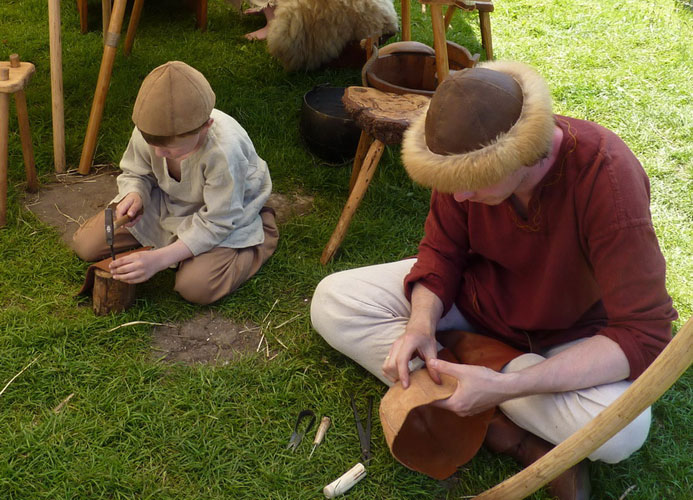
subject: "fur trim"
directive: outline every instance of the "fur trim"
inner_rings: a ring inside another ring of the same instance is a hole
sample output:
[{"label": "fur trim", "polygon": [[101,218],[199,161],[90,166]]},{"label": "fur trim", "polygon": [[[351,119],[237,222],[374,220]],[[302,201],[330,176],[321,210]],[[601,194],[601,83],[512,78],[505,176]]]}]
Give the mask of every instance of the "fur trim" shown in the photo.
[{"label": "fur trim", "polygon": [[435,154],[428,149],[425,138],[426,111],[415,119],[405,133],[402,145],[402,161],[409,175],[415,182],[445,193],[472,191],[493,185],[523,166],[533,165],[550,150],[555,125],[551,105],[551,95],[545,80],[532,68],[522,63],[503,61],[488,61],[477,66],[509,74],[519,83],[523,93],[523,108],[517,122],[505,133],[498,136],[494,142],[480,149],[463,154],[445,155]]},{"label": "fur trim", "polygon": [[285,69],[291,71],[302,69],[311,70],[339,56],[346,45],[352,41],[359,41],[370,36],[378,37],[384,34],[398,32],[398,19],[392,0],[282,0],[277,3],[275,16],[268,29],[267,41],[268,51],[281,62]]}]

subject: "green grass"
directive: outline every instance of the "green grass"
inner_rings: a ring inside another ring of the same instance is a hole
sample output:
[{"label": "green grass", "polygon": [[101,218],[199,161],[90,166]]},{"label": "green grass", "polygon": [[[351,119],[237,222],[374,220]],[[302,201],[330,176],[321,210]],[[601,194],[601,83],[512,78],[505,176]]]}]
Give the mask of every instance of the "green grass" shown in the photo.
[{"label": "green grass", "polygon": [[[9,224],[0,233],[0,385],[4,385],[34,358],[41,357],[0,395],[0,498],[308,499],[321,497],[321,488],[352,465],[360,454],[346,392],[380,397],[386,389],[357,366],[329,348],[310,327],[307,300],[320,279],[331,272],[414,254],[427,209],[428,191],[412,185],[402,169],[398,149],[389,147],[335,261],[324,268],[317,261],[345,201],[350,168],[323,165],[303,149],[297,125],[302,94],[318,83],[355,84],[360,81],[358,70],[334,70],[287,74],[268,55],[264,44],[243,42],[241,35],[260,26],[260,19],[243,19],[222,0],[210,1],[208,32],[195,31],[193,15],[173,2],[147,0],[131,57],[117,55],[94,162],[117,165],[131,131],[130,113],[141,79],[155,66],[173,58],[192,63],[208,77],[217,95],[217,106],[239,119],[270,166],[277,192],[299,191],[315,197],[315,211],[282,225],[279,249],[257,276],[231,297],[211,307],[217,313],[239,321],[261,321],[278,298],[269,318],[274,325],[301,313],[279,333],[288,350],[269,340],[281,354],[271,362],[258,354],[221,368],[170,366],[150,361],[150,326],[109,329],[134,319],[155,322],[185,320],[206,309],[187,304],[172,291],[172,274],[163,273],[139,288],[137,305],[126,313],[106,318],[94,317],[87,303],[74,297],[87,267],[61,244],[57,232],[41,223],[22,206],[23,166],[13,105],[10,120]],[[693,96],[692,13],[677,1],[502,0],[491,15],[495,57],[520,60],[536,66],[550,82],[557,112],[599,122],[622,136],[642,162],[652,181],[652,215],[668,265],[668,287],[683,322],[693,310]],[[689,371],[654,407],[654,421],[647,445],[621,465],[592,464],[594,499],[617,499],[632,485],[628,499],[692,499],[692,378]],[[35,154],[42,183],[51,182],[53,166],[47,3],[39,0],[3,0],[0,4],[0,61],[15,52],[37,67],[27,93]],[[459,498],[481,492],[519,469],[511,460],[482,452],[465,467],[453,488],[405,469],[391,458],[376,420],[373,437],[374,457],[366,478],[348,494],[353,499]],[[66,139],[68,168],[78,164],[102,54],[100,2],[90,1],[90,32],[80,35],[75,1],[62,2]],[[309,462],[307,443],[296,454],[284,450],[296,413],[306,406],[333,417],[326,441]],[[457,14],[448,38],[481,53],[476,15]],[[414,38],[432,44],[430,25],[415,2],[412,7]],[[71,393],[76,394],[61,413],[51,411]],[[544,490],[532,498],[549,498]]]}]

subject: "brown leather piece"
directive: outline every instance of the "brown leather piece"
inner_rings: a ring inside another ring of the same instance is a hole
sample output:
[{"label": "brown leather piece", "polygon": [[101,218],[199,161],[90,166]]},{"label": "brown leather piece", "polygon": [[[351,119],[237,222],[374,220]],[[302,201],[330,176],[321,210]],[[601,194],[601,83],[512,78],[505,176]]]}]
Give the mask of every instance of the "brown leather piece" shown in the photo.
[{"label": "brown leather piece", "polygon": [[[109,266],[113,259],[109,257],[98,262],[94,263],[88,268],[83,285],[77,295],[80,295],[90,293],[93,287],[95,271],[97,268],[110,273]],[[151,250],[153,247],[147,246],[116,254],[116,259],[133,253]]]},{"label": "brown leather piece", "polygon": [[[461,417],[452,412],[433,406],[433,402],[450,397],[456,389],[457,381],[452,377],[442,374],[442,385],[436,385],[425,368],[411,374],[409,388],[405,390],[399,382],[389,389],[381,401],[379,413],[385,437],[391,452],[398,461],[407,467],[441,480],[448,477],[475,455],[483,443],[489,422],[495,413],[494,408],[470,417]],[[497,370],[523,353],[490,337],[467,332],[446,332],[445,348],[439,352],[438,357],[446,361],[485,366]]]},{"label": "brown leather piece", "polygon": [[425,129],[426,143],[431,152],[442,155],[459,154],[477,150],[494,142],[499,135],[508,131],[520,117],[523,104],[523,94],[520,86],[509,74],[484,68],[472,68],[459,71],[449,76],[438,88],[433,96],[426,116]]}]

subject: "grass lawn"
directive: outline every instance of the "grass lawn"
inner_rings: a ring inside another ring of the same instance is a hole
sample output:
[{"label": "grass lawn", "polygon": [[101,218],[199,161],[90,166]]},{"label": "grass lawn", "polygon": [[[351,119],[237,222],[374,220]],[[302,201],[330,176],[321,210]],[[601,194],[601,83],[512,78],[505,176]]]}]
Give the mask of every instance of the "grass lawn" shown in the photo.
[{"label": "grass lawn", "polygon": [[[397,147],[388,149],[335,261],[325,268],[317,262],[346,200],[350,168],[323,164],[303,148],[297,126],[302,95],[318,83],[359,84],[358,70],[332,70],[286,74],[261,43],[245,43],[241,34],[261,27],[261,18],[243,18],[222,0],[209,2],[209,28],[204,34],[194,29],[194,17],[175,0],[147,0],[131,57],[117,54],[94,163],[117,165],[132,130],[131,111],[141,79],[154,67],[174,58],[194,65],[206,75],[217,94],[217,107],[235,117],[247,130],[261,156],[269,163],[276,192],[313,195],[315,209],[282,225],[278,251],[256,276],[234,295],[208,308],[187,304],[172,291],[172,272],[163,272],[138,289],[138,304],[126,313],[96,318],[86,302],[74,298],[87,266],[60,242],[59,234],[28,212],[22,202],[24,176],[14,104],[10,119],[8,224],[0,233],[0,387],[38,358],[0,394],[0,499],[171,499],[320,499],[322,488],[357,462],[360,450],[346,393],[381,397],[386,389],[356,365],[330,349],[309,325],[309,298],[320,279],[333,271],[402,258],[415,253],[427,210],[429,191],[412,185],[402,168]],[[617,132],[638,156],[651,178],[653,219],[668,266],[668,287],[683,324],[693,310],[693,13],[677,1],[498,0],[491,16],[495,58],[522,60],[535,66],[549,80],[558,113],[595,121]],[[630,459],[618,465],[591,464],[594,498],[663,499],[693,499],[693,378],[690,371],[654,405],[654,422],[646,445]],[[186,320],[207,309],[234,320],[261,322],[267,315],[275,326],[300,314],[268,341],[280,354],[271,361],[259,353],[223,367],[170,365],[151,361],[151,326],[141,325],[109,330],[130,321],[168,322]],[[53,162],[47,2],[43,0],[1,0],[0,5],[0,61],[15,53],[37,65],[27,95],[37,165],[42,183],[52,182]],[[465,498],[487,489],[519,469],[511,460],[482,452],[449,483],[441,483],[405,469],[390,456],[376,418],[372,442],[374,456],[365,479],[348,494],[351,499]],[[90,32],[80,35],[76,1],[68,0],[61,5],[67,154],[68,169],[78,165],[102,53],[101,2],[90,0]],[[295,453],[284,450],[297,412],[308,406],[334,420],[325,442],[309,461],[307,442]],[[448,37],[475,52],[482,52],[476,15],[457,14]],[[413,3],[413,38],[432,45],[430,22]],[[71,393],[75,395],[59,414],[52,410]],[[549,498],[544,489],[531,498]]]}]

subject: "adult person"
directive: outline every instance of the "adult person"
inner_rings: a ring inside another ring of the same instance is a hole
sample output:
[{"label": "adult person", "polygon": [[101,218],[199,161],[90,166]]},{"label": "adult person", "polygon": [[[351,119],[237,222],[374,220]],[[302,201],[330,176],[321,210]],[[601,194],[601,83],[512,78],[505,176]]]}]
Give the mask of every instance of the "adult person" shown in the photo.
[{"label": "adult person", "polygon": [[[677,316],[665,287],[665,263],[658,245],[649,210],[649,180],[638,160],[618,136],[595,123],[553,114],[548,86],[536,71],[522,63],[494,61],[450,75],[437,89],[427,110],[405,133],[401,159],[413,180],[433,189],[424,235],[416,258],[328,275],[316,288],[311,308],[312,324],[328,343],[357,362],[389,386],[399,380],[405,388],[409,383],[409,360],[417,354],[436,383],[441,373],[454,376],[459,381],[452,397],[437,404],[464,417],[497,406],[500,410],[489,426],[485,444],[490,450],[510,454],[526,466],[580,428],[618,397],[645,370],[671,338],[671,323]],[[498,372],[483,367],[448,363],[437,358],[436,332],[451,329],[469,330],[497,339],[524,352]],[[643,445],[650,427],[650,409],[588,457],[613,464],[626,458]],[[589,498],[589,475],[586,461],[549,483],[550,492],[561,499]]]}]

